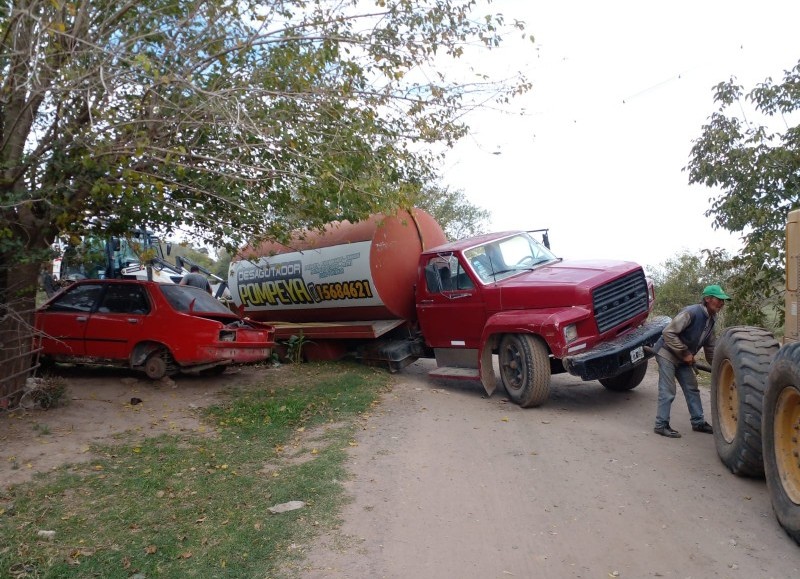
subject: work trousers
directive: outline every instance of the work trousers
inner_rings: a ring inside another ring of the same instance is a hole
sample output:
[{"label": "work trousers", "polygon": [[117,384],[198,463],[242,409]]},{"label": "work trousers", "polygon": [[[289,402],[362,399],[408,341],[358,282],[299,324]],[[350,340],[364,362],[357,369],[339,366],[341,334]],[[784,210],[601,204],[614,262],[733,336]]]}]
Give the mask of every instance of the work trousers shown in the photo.
[{"label": "work trousers", "polygon": [[690,416],[691,424],[695,426],[700,426],[705,422],[700,394],[693,366],[682,364],[676,364],[661,356],[656,356],[659,369],[658,396],[658,403],[655,427],[659,428],[669,424],[671,407],[676,395],[676,380],[683,390]]}]

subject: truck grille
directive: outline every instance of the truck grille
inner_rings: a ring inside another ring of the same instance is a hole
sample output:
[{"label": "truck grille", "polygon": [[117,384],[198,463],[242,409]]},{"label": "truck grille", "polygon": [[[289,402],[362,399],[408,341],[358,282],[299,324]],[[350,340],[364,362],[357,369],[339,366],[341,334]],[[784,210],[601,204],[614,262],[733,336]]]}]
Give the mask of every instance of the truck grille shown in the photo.
[{"label": "truck grille", "polygon": [[648,294],[647,283],[643,271],[640,269],[621,278],[593,290],[593,300],[594,312],[599,332],[602,333],[628,321],[637,315],[648,311]]}]

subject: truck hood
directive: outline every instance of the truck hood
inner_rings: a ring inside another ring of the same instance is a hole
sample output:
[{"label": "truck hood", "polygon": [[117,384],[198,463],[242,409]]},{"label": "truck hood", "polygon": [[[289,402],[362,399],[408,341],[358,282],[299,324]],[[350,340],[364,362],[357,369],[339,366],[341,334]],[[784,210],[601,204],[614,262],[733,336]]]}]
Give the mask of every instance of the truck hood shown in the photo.
[{"label": "truck hood", "polygon": [[500,291],[500,300],[503,309],[524,309],[538,303],[546,304],[550,307],[591,306],[593,289],[641,268],[637,263],[624,261],[604,260],[577,260],[557,262],[498,282],[495,287]]}]

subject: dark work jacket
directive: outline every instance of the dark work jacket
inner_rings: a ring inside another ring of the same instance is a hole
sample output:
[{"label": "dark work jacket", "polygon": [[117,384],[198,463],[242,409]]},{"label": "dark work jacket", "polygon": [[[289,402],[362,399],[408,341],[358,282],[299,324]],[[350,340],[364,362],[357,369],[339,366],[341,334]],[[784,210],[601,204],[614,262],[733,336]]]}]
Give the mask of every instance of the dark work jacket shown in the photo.
[{"label": "dark work jacket", "polygon": [[[683,309],[667,326],[653,348],[658,354],[670,358],[677,363],[682,361],[683,354],[687,349],[693,356],[703,347],[708,363],[712,361],[715,344],[714,327],[716,317],[710,317],[706,308],[703,304],[694,304]],[[709,318],[711,318],[708,332],[704,334],[704,329]]]}]

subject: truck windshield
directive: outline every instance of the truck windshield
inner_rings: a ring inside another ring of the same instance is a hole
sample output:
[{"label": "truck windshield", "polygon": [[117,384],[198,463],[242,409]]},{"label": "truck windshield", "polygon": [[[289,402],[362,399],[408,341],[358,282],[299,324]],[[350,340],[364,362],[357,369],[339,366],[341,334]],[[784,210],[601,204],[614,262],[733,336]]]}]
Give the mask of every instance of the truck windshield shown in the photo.
[{"label": "truck windshield", "polygon": [[483,283],[489,283],[503,279],[524,271],[528,271],[539,265],[558,260],[549,250],[525,232],[515,235],[483,244],[465,251],[464,255],[477,275]]}]

